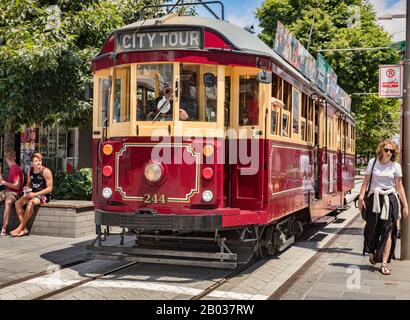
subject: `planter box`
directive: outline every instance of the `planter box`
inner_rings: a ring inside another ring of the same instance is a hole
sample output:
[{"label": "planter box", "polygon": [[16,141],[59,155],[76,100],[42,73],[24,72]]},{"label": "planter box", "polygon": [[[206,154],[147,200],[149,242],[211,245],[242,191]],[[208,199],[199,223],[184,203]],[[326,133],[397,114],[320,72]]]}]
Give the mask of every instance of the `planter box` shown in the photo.
[{"label": "planter box", "polygon": [[[28,224],[28,229],[30,230],[30,234],[39,235],[63,237],[74,238],[95,234],[94,206],[91,201],[52,200],[50,203],[40,205],[34,208],[33,215]],[[13,208],[7,230],[8,232],[17,227],[19,223],[13,206]],[[3,223],[4,202],[0,206],[0,225],[4,224]]]}]

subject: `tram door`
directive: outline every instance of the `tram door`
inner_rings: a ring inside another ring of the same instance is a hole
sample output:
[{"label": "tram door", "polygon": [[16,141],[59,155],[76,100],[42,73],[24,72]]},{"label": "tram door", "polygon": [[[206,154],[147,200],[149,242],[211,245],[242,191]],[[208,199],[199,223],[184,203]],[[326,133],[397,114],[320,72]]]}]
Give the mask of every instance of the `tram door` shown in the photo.
[{"label": "tram door", "polygon": [[315,102],[315,106],[314,111],[315,109],[314,130],[314,175],[315,187],[315,199],[321,199],[321,183],[322,175],[321,177],[322,167],[321,155],[320,134],[321,130],[323,130],[320,125],[320,120],[321,108],[319,103]]},{"label": "tram door", "polygon": [[230,142],[230,154],[236,153],[237,164],[231,164],[232,180],[232,207],[251,210],[257,210],[263,207],[263,188],[264,166],[264,154],[265,148],[263,136],[263,104],[264,96],[261,89],[263,85],[259,83],[256,71],[253,73],[240,72],[235,74],[233,78],[233,103],[234,107],[233,125],[238,136],[236,146],[236,150],[232,150],[232,138]]}]

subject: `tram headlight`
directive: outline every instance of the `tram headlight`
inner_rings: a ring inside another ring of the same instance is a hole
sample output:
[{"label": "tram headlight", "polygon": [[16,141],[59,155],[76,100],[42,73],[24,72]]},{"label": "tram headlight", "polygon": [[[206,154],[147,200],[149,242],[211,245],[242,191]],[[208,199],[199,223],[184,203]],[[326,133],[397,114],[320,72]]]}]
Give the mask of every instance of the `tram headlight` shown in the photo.
[{"label": "tram headlight", "polygon": [[208,190],[206,190],[202,193],[202,197],[203,201],[207,202],[211,202],[212,201],[214,196],[213,195],[212,191]]},{"label": "tram headlight", "polygon": [[213,155],[214,151],[214,147],[211,145],[205,145],[203,151],[204,155],[207,157],[209,157]]},{"label": "tram headlight", "polygon": [[145,178],[150,182],[154,183],[160,181],[161,177],[162,179],[163,171],[160,165],[155,163],[150,163],[145,167],[144,172]]},{"label": "tram headlight", "polygon": [[105,199],[110,199],[112,196],[112,192],[111,188],[107,188],[109,187],[105,188],[102,190],[102,194]]}]

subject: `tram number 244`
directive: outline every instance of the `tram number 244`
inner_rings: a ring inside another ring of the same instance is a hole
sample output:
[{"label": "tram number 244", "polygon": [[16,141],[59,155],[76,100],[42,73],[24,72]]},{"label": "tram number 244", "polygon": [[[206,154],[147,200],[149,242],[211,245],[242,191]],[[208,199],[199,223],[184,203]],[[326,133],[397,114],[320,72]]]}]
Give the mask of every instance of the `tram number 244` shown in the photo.
[{"label": "tram number 244", "polygon": [[144,194],[143,201],[143,202],[148,204],[159,203],[167,203],[167,199],[165,195],[163,194],[152,194],[154,195],[148,194]]}]

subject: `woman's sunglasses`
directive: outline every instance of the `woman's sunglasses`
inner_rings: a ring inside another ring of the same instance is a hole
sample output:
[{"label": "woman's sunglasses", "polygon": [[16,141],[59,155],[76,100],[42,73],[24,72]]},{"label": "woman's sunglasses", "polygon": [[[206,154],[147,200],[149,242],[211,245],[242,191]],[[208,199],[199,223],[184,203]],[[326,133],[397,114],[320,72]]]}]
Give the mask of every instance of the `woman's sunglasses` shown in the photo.
[{"label": "woman's sunglasses", "polygon": [[390,152],[392,154],[394,154],[394,150],[392,149],[385,148],[383,149],[385,153],[389,153]]}]

